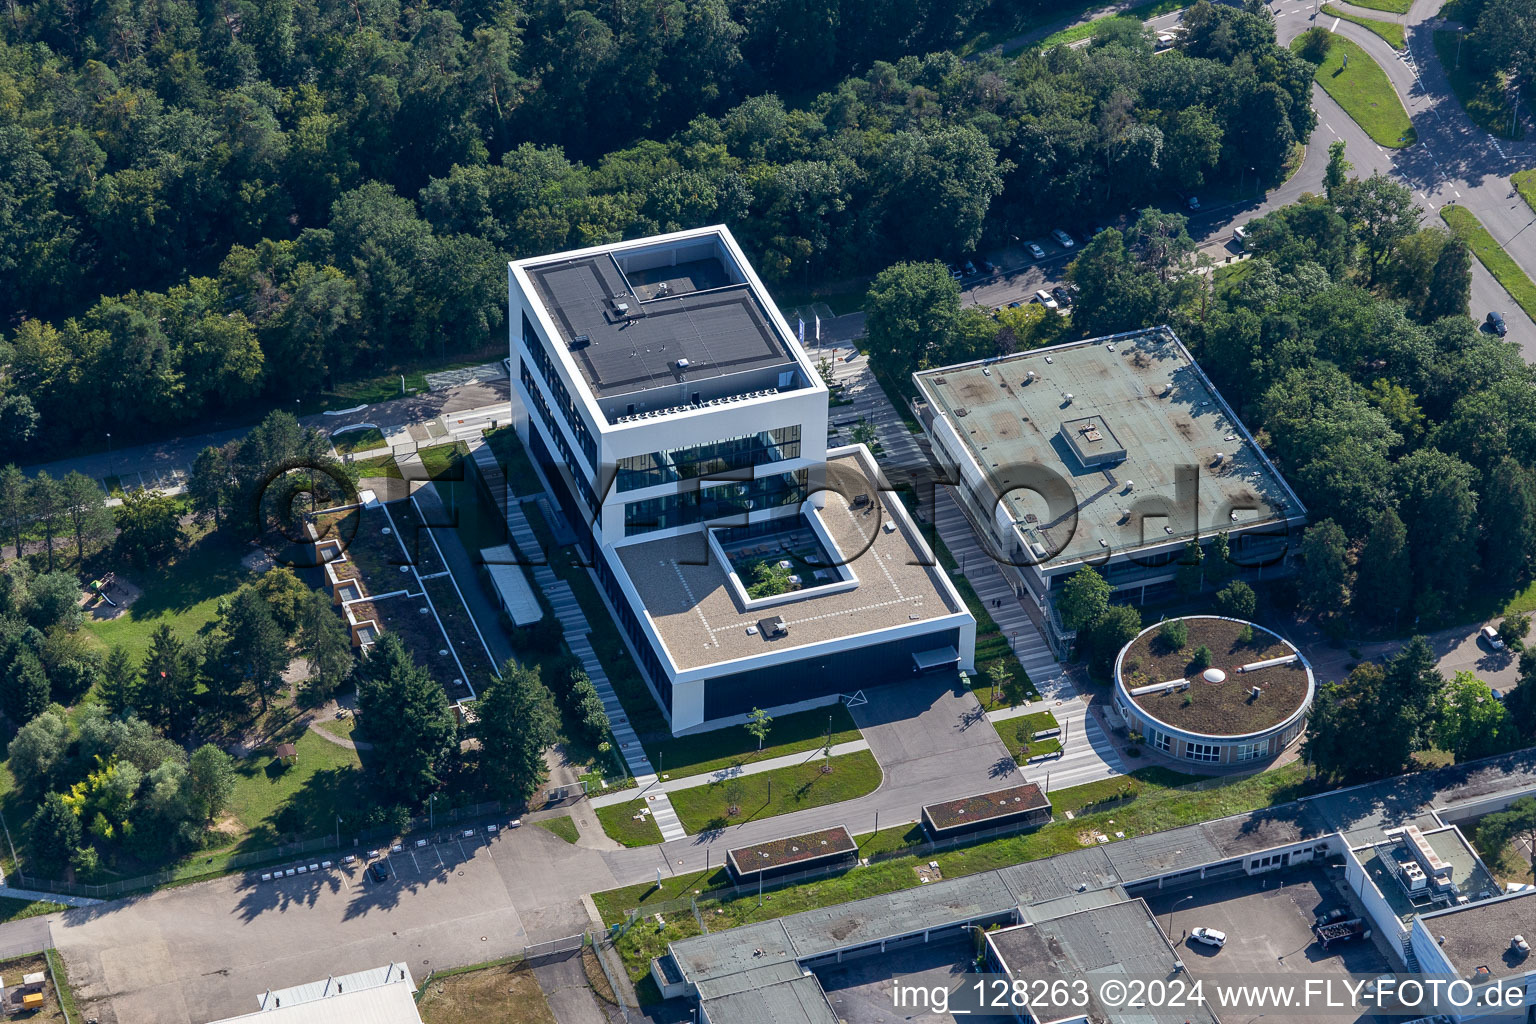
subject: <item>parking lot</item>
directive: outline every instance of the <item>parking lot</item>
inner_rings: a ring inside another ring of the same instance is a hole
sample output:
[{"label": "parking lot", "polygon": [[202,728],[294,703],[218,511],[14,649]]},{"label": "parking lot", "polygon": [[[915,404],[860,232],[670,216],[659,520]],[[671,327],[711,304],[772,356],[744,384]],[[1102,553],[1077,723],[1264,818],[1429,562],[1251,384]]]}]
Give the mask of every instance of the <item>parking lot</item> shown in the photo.
[{"label": "parking lot", "polygon": [[[610,876],[597,852],[572,847],[543,829],[530,827],[464,836],[461,830],[440,830],[422,847],[412,839],[370,861],[366,847],[356,850],[349,864],[338,858],[308,858],[222,879],[60,914],[51,931],[66,958],[83,1008],[106,1024],[135,1024],[139,1021],[191,1024],[250,1011],[258,992],[394,962],[405,962],[419,979],[435,968],[476,963],[520,952],[527,945],[565,937],[590,926],[576,891],[584,884],[602,885]],[[379,882],[365,873],[368,862],[389,864],[389,877]]]},{"label": "parking lot", "polygon": [[[1348,911],[1350,905],[1335,886],[1335,878],[1316,865],[1256,876],[1241,876],[1235,879],[1157,893],[1145,901],[1178,950],[1192,978],[1222,976],[1225,981],[1240,976],[1258,984],[1281,976],[1345,974],[1372,976],[1394,970],[1373,939],[1348,940],[1323,950],[1310,929],[1316,918],[1340,907]],[[1197,926],[1226,932],[1226,945],[1219,949],[1187,939],[1190,931]]]}]

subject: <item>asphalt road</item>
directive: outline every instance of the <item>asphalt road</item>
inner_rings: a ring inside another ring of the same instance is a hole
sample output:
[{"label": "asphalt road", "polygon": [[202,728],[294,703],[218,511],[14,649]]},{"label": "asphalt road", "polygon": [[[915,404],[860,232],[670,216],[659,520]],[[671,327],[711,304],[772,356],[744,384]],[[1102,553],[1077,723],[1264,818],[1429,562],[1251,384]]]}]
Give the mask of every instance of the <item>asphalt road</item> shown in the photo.
[{"label": "asphalt road", "polygon": [[[1401,19],[1383,12],[1338,6],[1367,17],[1404,22],[1410,46],[1406,59],[1373,32],[1323,14],[1317,23],[1358,43],[1386,70],[1415,125],[1419,141],[1405,150],[1384,150],[1319,86],[1312,95],[1319,118],[1302,165],[1289,180],[1260,198],[1227,202],[1187,214],[1190,232],[1206,253],[1220,260],[1239,251],[1230,242],[1234,227],[1298,200],[1305,192],[1321,193],[1330,144],[1342,139],[1356,176],[1384,173],[1412,186],[1425,210],[1425,224],[1441,224],[1437,210],[1451,202],[1473,211],[1518,263],[1536,278],[1536,216],[1511,187],[1509,174],[1536,165],[1536,141],[1512,143],[1492,136],[1473,125],[1453,95],[1433,49],[1435,14],[1443,0],[1421,0]],[[963,302],[995,308],[1030,298],[1036,290],[1058,286],[1077,249],[1065,250],[1048,237],[1028,238],[988,256],[1002,269],[994,276],[963,281]],[[1470,313],[1480,322],[1490,309],[1505,313],[1510,339],[1519,343],[1527,362],[1536,362],[1536,326],[1479,261],[1473,259]],[[1285,45],[1312,25],[1313,2],[1286,0],[1274,4],[1278,40]],[[1175,12],[1146,23],[1159,32],[1176,27],[1182,14]],[[1023,246],[1033,240],[1048,252],[1044,260],[1033,260]]]}]

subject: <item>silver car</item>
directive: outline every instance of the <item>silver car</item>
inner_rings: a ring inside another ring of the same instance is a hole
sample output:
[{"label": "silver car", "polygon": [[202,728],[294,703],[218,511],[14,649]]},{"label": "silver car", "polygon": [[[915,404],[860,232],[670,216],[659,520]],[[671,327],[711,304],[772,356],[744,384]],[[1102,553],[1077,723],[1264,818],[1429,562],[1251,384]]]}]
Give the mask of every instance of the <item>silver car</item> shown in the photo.
[{"label": "silver car", "polygon": [[1061,229],[1054,229],[1051,233],[1056,242],[1066,249],[1071,249],[1075,247],[1075,243],[1072,237],[1068,233]]}]

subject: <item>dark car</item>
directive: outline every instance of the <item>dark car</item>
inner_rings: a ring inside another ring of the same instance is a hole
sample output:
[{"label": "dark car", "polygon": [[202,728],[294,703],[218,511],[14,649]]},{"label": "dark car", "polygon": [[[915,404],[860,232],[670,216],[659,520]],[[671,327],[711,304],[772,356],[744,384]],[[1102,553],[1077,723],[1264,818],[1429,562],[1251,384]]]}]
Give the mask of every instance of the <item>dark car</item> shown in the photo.
[{"label": "dark car", "polygon": [[387,861],[383,860],[378,860],[369,865],[368,869],[368,873],[373,880],[377,883],[381,883],[387,880],[390,875],[390,869]]},{"label": "dark car", "polygon": [[1059,305],[1064,307],[1072,304],[1072,298],[1070,293],[1067,288],[1061,286],[1057,286],[1051,289],[1051,294],[1057,301]]},{"label": "dark car", "polygon": [[1502,337],[1506,336],[1507,332],[1507,326],[1503,314],[1499,312],[1494,311],[1488,313],[1485,323],[1485,329]]},{"label": "dark car", "polygon": [[982,273],[989,274],[995,272],[995,265],[987,259],[982,258],[978,260]]}]

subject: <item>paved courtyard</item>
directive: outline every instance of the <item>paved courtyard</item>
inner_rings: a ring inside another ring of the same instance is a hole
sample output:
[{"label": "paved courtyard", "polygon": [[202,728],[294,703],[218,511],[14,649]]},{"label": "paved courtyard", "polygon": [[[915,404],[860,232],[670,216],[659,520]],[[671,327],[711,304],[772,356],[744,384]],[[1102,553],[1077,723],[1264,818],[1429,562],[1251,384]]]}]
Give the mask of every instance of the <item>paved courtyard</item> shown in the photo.
[{"label": "paved courtyard", "polygon": [[[576,934],[590,927],[579,892],[614,884],[599,854],[572,846],[542,829],[527,827],[494,837],[455,838],[390,855],[391,878],[379,884],[366,877],[360,865],[261,883],[259,873],[158,892],[150,896],[65,912],[52,918],[52,937],[66,958],[82,1011],[106,1024],[194,1024],[252,1010],[259,992],[404,960],[418,980],[435,968],[467,965],[523,951],[523,946]],[[38,927],[28,921],[0,926],[0,946],[10,942],[14,931]]]}]

